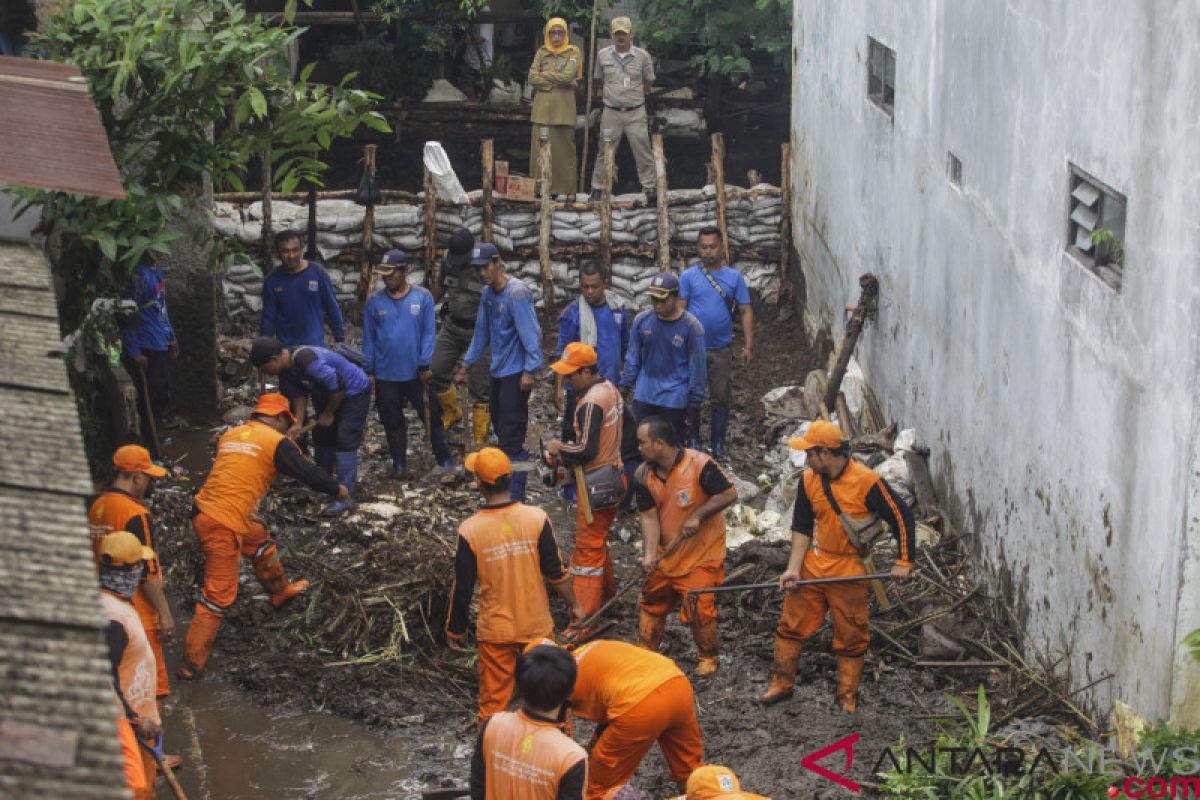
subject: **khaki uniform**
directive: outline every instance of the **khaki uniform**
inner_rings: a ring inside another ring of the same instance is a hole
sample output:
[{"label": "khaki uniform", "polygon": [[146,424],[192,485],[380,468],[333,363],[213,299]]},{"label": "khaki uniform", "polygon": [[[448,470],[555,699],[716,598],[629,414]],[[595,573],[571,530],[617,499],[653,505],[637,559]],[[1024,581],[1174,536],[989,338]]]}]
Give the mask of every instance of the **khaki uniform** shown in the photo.
[{"label": "khaki uniform", "polygon": [[653,82],[655,76],[651,56],[643,49],[633,46],[623,55],[610,46],[601,50],[596,57],[596,75],[602,79],[604,108],[600,119],[600,146],[592,177],[592,189],[603,190],[608,176],[608,166],[603,157],[605,140],[612,140],[614,155],[624,136],[628,139],[637,167],[639,181],[644,191],[655,191],[656,179],[653,156],[648,130],[645,100],[644,82]]},{"label": "khaki uniform", "polygon": [[543,129],[547,134],[551,144],[551,177],[550,190],[552,194],[575,194],[577,190],[577,159],[575,139],[576,112],[576,95],[572,82],[582,76],[583,54],[578,46],[571,45],[559,53],[552,53],[546,46],[539,49],[529,70],[528,81],[535,90],[531,119],[532,124],[530,174],[535,179],[541,178],[538,159]]}]

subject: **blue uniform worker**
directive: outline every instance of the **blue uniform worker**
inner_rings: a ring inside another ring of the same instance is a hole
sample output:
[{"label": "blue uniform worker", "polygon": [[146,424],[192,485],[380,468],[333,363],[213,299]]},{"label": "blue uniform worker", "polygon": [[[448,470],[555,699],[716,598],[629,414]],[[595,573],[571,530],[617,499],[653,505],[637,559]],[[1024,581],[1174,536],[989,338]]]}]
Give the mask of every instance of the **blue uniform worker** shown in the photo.
[{"label": "blue uniform worker", "polygon": [[[480,359],[487,348],[491,349],[489,407],[500,448],[515,464],[530,460],[525,444],[528,421],[528,405],[536,371],[542,367],[541,332],[529,287],[517,278],[508,276],[496,246],[481,242],[472,252],[471,264],[478,270],[485,287],[482,294],[473,337],[464,359],[464,366],[456,373],[456,382],[465,384],[468,369]],[[517,501],[524,501],[527,472],[514,468],[511,485],[511,498]]]},{"label": "blue uniform worker", "polygon": [[662,416],[671,421],[680,437],[684,436],[687,429],[697,424],[704,398],[707,379],[703,328],[695,317],[680,307],[678,278],[671,273],[661,273],[654,278],[648,291],[653,307],[637,316],[633,323],[621,381],[621,388],[633,387],[633,415],[638,422],[652,415]]},{"label": "blue uniform worker", "polygon": [[[126,369],[134,379],[140,402],[143,441],[153,448],[154,437],[150,424],[151,418],[159,422],[164,420],[169,402],[169,377],[168,360],[178,356],[179,347],[167,310],[164,270],[145,259],[136,268],[122,295],[123,299],[133,300],[138,310],[135,324],[123,334],[122,358]],[[138,379],[138,371],[145,371],[145,383]]]},{"label": "blue uniform worker", "polygon": [[[364,370],[339,353],[322,347],[308,346],[285,349],[278,340],[268,337],[260,337],[253,342],[250,353],[251,362],[268,374],[279,375],[282,389],[296,397],[311,398],[318,417],[313,436],[315,462],[330,474],[335,474],[352,496],[358,469],[358,450],[364,435],[371,394],[371,383]],[[349,508],[345,501],[336,501],[325,510],[327,514],[341,514]]]},{"label": "blue uniform worker", "polygon": [[[712,226],[700,230],[697,246],[702,262],[686,269],[680,277],[680,295],[684,307],[700,321],[704,329],[708,375],[708,391],[711,407],[710,441],[712,454],[719,459],[725,456],[725,440],[732,398],[732,348],[734,317],[740,315],[744,334],[743,363],[749,363],[752,357],[754,322],[750,293],[744,276],[734,268],[723,264],[722,240],[719,228]],[[699,447],[698,426],[691,432],[695,437],[688,446]]]},{"label": "blue uniform worker", "polygon": [[374,380],[377,411],[385,432],[394,472],[401,477],[407,472],[407,429],[404,408],[411,403],[419,418],[428,421],[431,446],[438,465],[450,469],[453,464],[440,410],[427,414],[425,409],[438,407],[430,368],[436,337],[436,314],[434,298],[425,288],[408,284],[408,257],[402,250],[390,250],[384,257],[376,272],[384,278],[385,288],[369,296],[363,311],[364,371]]}]

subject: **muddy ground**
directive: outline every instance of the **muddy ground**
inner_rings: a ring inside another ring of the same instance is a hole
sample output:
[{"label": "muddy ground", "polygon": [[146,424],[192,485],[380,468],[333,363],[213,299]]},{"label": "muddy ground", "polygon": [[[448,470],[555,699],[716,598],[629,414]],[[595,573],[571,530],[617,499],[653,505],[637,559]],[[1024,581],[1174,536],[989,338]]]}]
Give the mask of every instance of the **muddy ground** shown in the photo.
[{"label": "muddy ground", "polygon": [[[290,481],[280,480],[261,510],[281,546],[288,573],[314,582],[310,596],[279,613],[273,612],[245,564],[240,596],[220,634],[210,667],[268,708],[298,711],[321,709],[404,738],[416,754],[427,753],[412,783],[430,787],[465,782],[474,730],[474,659],[448,653],[441,637],[456,525],[478,502],[466,483],[448,487],[421,472],[430,465],[419,427],[410,416],[410,457],[420,476],[406,483],[389,478],[381,428],[372,414],[358,495],[363,507],[353,516],[332,522],[318,516],[323,501]],[[851,718],[834,707],[835,668],[828,629],[818,634],[804,657],[794,700],[765,710],[753,702],[768,682],[780,595],[769,591],[724,595],[719,601],[723,655],[719,673],[695,684],[708,761],[728,765],[743,777],[746,788],[775,798],[845,796],[845,790],[801,767],[800,758],[853,733],[861,735],[849,777],[869,787],[877,752],[905,736],[909,741],[930,739],[930,716],[948,712],[946,694],[972,690],[982,675],[964,670],[942,672],[911,667],[874,647],[867,657],[859,712]],[[775,322],[773,308],[760,315],[755,364],[737,372],[729,465],[736,474],[752,481],[763,471],[765,421],[760,398],[769,388],[799,381],[822,360],[799,338],[793,323]],[[186,518],[191,496],[203,479],[197,444],[207,437],[193,433],[179,438],[191,444],[182,481],[162,488],[154,499],[164,531],[163,556],[170,565],[170,585],[187,619],[201,560]],[[754,543],[730,552],[726,572],[744,563],[753,567],[739,582],[772,580],[786,562],[786,545]],[[565,556],[571,549],[574,513],[531,475],[531,499],[551,513]],[[612,543],[620,582],[638,574],[636,520],[623,517]],[[656,748],[638,770],[634,783],[659,798],[675,791]],[[672,621],[663,648],[690,676],[696,656],[688,629]],[[534,391],[530,440],[558,425],[546,385]],[[635,593],[630,593],[606,638],[634,639],[637,616]],[[332,783],[307,797],[342,797],[335,775]],[[824,763],[836,773],[844,770],[837,753]],[[446,756],[447,733],[464,745]],[[253,388],[248,385],[230,395],[248,399]],[[886,619],[900,620],[907,612],[896,606]]]}]

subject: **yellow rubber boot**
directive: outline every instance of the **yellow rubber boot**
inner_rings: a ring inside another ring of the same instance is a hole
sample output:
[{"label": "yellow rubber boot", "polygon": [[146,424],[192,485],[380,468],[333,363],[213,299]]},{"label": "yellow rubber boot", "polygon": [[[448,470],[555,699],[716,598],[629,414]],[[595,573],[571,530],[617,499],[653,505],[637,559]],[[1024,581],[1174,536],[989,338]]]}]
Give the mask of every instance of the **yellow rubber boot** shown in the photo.
[{"label": "yellow rubber boot", "polygon": [[452,383],[450,387],[442,391],[437,392],[437,397],[439,401],[441,408],[443,426],[447,431],[457,422],[461,419],[462,415],[459,406],[456,386]]},{"label": "yellow rubber boot", "polygon": [[766,692],[758,698],[761,705],[768,706],[789,699],[793,694],[796,674],[802,652],[802,641],[789,639],[776,636],[774,663],[770,685]]},{"label": "yellow rubber boot", "polygon": [[838,677],[837,698],[843,710],[847,713],[852,714],[856,712],[857,706],[858,691],[863,667],[863,657],[842,657],[838,656]]},{"label": "yellow rubber boot", "polygon": [[487,442],[488,432],[491,420],[488,404],[478,403],[473,406],[473,440],[475,445],[479,446],[483,445]]},{"label": "yellow rubber boot", "polygon": [[710,675],[716,672],[719,665],[719,639],[716,619],[715,620],[698,627],[694,631],[694,637],[698,652],[698,660],[695,672],[696,677],[702,677]]}]

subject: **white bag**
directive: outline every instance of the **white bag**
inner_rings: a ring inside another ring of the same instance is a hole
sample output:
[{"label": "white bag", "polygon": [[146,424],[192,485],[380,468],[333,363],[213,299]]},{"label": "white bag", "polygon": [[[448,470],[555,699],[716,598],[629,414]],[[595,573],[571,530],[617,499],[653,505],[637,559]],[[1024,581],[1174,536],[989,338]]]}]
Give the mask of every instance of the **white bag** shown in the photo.
[{"label": "white bag", "polygon": [[430,141],[425,143],[423,158],[424,164],[430,171],[437,196],[457,205],[464,205],[468,203],[469,199],[454,170],[446,153],[438,141]]}]

